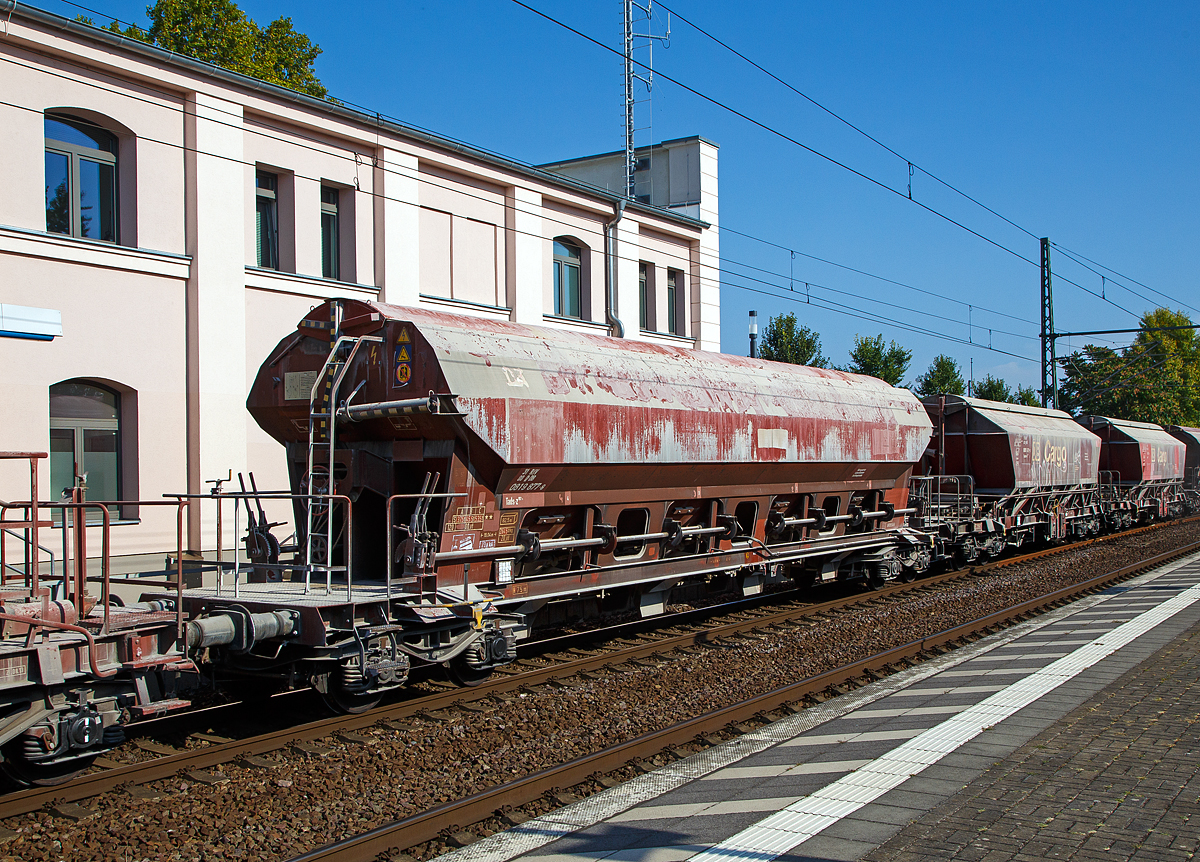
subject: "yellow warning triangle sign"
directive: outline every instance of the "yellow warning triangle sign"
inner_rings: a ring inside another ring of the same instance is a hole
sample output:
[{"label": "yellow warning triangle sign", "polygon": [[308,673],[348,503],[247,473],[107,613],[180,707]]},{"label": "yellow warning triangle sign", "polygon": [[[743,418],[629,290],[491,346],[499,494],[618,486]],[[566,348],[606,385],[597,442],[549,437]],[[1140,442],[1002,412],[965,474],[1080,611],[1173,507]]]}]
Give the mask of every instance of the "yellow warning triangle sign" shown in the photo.
[{"label": "yellow warning triangle sign", "polygon": [[406,327],[402,328],[398,338],[397,339],[397,343],[410,343],[410,338]]},{"label": "yellow warning triangle sign", "polygon": [[397,359],[398,362],[406,362],[410,361],[410,355],[408,349],[405,347],[400,347]]}]

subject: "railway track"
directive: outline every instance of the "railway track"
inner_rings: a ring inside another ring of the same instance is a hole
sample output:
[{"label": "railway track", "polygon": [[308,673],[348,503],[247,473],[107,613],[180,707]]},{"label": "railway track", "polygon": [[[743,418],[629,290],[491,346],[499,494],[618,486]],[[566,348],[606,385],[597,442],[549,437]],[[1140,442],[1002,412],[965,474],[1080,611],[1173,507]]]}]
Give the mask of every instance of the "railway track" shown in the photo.
[{"label": "railway track", "polygon": [[[1172,525],[1153,525],[1084,542],[1030,553],[931,576],[909,584],[892,583],[876,591],[864,592],[815,603],[793,598],[781,605],[742,607],[721,615],[728,619],[712,619],[713,607],[657,619],[657,628],[648,631],[649,620],[558,637],[534,645],[553,652],[522,660],[478,686],[445,690],[380,707],[362,715],[332,717],[242,739],[224,741],[212,735],[206,747],[172,753],[167,747],[150,743],[145,749],[162,756],[87,774],[66,785],[25,790],[0,798],[0,819],[77,802],[118,789],[137,786],[182,774],[202,783],[222,779],[214,769],[229,763],[268,767],[262,756],[290,748],[309,754],[321,748],[315,742],[330,736],[353,743],[359,732],[376,725],[400,724],[419,716],[442,717],[454,707],[469,709],[485,699],[508,695],[611,668],[650,660],[671,653],[712,648],[736,638],[754,637],[828,621],[833,615],[943,588],[947,584],[1120,538],[1153,532]],[[680,730],[653,734],[635,750],[657,752],[678,744],[678,733],[692,732],[688,739],[723,727],[771,709],[761,697],[748,702],[754,709],[741,705],[680,725]],[[795,701],[867,672],[861,661],[805,681],[809,688],[791,698]],[[918,645],[907,644],[881,666],[910,659],[933,647],[927,638]],[[640,756],[635,752],[620,759],[616,749],[601,762],[622,764]],[[510,788],[523,795],[522,787],[540,787],[532,775]],[[552,771],[551,779],[559,786],[575,772]],[[433,835],[445,828],[446,816],[428,823],[440,823]],[[654,748],[653,740],[661,738],[675,741]],[[610,770],[594,764],[589,772]],[[428,836],[409,842],[414,845],[429,840]],[[877,664],[883,654],[865,660]]]},{"label": "railway track", "polygon": [[[1104,589],[1167,562],[1200,551],[1200,541],[1120,568],[986,616],[726,707],[715,710],[572,761],[492,788],[486,791],[322,847],[293,858],[289,862],[339,862],[383,858],[399,850],[414,848],[450,834],[449,846],[466,844],[478,836],[462,829],[495,818],[497,814],[552,795],[563,797],[562,788],[573,788],[585,782],[597,783],[597,777],[632,764],[654,760],[669,762],[691,753],[680,748],[728,727],[757,720],[761,723],[798,711],[843,687],[855,688],[978,639],[1010,625]],[[514,825],[525,818],[508,813],[505,818]]]}]

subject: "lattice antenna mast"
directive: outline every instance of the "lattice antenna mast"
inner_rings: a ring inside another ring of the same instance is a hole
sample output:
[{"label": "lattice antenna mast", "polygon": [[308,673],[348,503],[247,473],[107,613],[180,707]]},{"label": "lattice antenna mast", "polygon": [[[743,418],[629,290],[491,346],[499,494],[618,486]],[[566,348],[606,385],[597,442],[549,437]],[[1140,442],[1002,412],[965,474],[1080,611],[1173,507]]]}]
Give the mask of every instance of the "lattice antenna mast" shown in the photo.
[{"label": "lattice antenna mast", "polygon": [[[648,103],[653,84],[653,46],[656,41],[661,42],[664,48],[669,47],[670,33],[670,12],[667,18],[666,35],[656,35],[650,32],[653,24],[653,0],[647,0],[645,6],[635,0],[623,0],[624,24],[625,146],[625,195],[631,199],[635,197],[635,174],[636,168],[635,145],[635,82],[640,81],[646,88]],[[635,49],[644,51],[646,60],[635,63],[634,54]],[[635,24],[645,26],[646,33],[635,33]],[[635,9],[639,16],[635,23]]]}]

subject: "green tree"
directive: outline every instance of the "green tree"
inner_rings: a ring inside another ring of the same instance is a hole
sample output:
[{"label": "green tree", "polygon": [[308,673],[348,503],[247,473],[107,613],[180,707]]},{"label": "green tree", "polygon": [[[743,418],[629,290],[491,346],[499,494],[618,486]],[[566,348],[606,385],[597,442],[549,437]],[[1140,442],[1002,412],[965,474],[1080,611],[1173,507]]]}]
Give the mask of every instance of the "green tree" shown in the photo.
[{"label": "green tree", "polygon": [[894,340],[886,345],[882,334],[875,337],[855,336],[855,346],[850,352],[850,364],[841,370],[876,377],[894,386],[898,386],[906,375],[912,355],[911,351],[902,347]]},{"label": "green tree", "polygon": [[765,359],[793,364],[824,368],[828,368],[828,358],[823,355],[820,337],[817,332],[805,326],[798,326],[795,314],[788,313],[772,317],[763,331],[759,352],[761,357]]},{"label": "green tree", "polygon": [[998,378],[988,373],[982,380],[975,383],[973,387],[974,397],[997,402],[1011,402],[1013,398],[1011,390],[1002,378]]},{"label": "green tree", "polygon": [[1192,320],[1185,314],[1161,308],[1143,315],[1141,322],[1142,330],[1127,348],[1117,349],[1088,345],[1065,359],[1059,394],[1060,406],[1076,414],[1093,414],[1165,424],[1200,425],[1200,336],[1191,328],[1165,331],[1147,331],[1160,327],[1189,326]]},{"label": "green tree", "polygon": [[[327,90],[316,76],[313,65],[322,50],[306,36],[294,30],[291,17],[282,17],[261,28],[230,0],[159,0],[146,11],[151,24],[147,30],[134,25],[124,28],[113,20],[106,29],[190,57],[320,98],[328,98]],[[95,26],[90,18],[79,16],[76,20]]]},{"label": "green tree", "polygon": [[1037,392],[1033,387],[1025,386],[1018,386],[1013,399],[1014,403],[1032,407],[1040,406],[1040,400]]},{"label": "green tree", "polygon": [[962,395],[965,390],[965,385],[961,374],[960,367],[956,360],[946,355],[938,355],[933,361],[926,373],[918,376],[915,382],[915,392],[924,397],[942,394]]}]

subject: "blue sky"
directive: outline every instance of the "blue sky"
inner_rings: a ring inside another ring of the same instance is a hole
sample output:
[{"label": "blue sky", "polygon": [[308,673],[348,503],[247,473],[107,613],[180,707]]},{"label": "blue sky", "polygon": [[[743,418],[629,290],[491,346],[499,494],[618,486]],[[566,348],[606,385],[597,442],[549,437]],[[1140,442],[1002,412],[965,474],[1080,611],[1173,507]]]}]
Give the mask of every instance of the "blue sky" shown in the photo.
[{"label": "blue sky", "polygon": [[[1030,236],[916,172],[912,197],[1036,262],[1041,235],[1174,298],[1170,302],[1119,276],[1102,284],[1108,303],[1061,280],[1055,282],[1056,325],[1060,332],[1136,326],[1136,315],[1161,303],[1199,318],[1200,224],[1200,3],[731,3],[673,0],[676,10],[902,154],[899,160],[676,19],[669,50],[655,50],[656,69],[907,195],[908,159],[976,198],[1035,235]],[[827,355],[842,364],[856,334],[883,334],[914,350],[910,381],[940,352],[1013,383],[1038,385],[1038,269],[906,200],[659,79],[650,105],[639,108],[640,143],[701,133],[720,144],[721,246],[728,269],[722,292],[724,351],[745,353],[747,311],[756,308],[762,321],[789,310],[821,334]],[[324,49],[316,69],[333,96],[424,128],[533,164],[621,148],[621,60],[507,0],[468,0],[458,3],[255,3],[240,4],[260,24],[284,14]],[[530,0],[530,4],[615,48],[621,41],[621,0]],[[961,344],[820,308],[821,300],[974,343]],[[1054,272],[1100,294],[1101,279],[1055,252]],[[94,0],[97,12],[144,24],[144,2]],[[958,300],[935,298],[805,258],[820,257]],[[806,281],[824,286],[809,290],[817,305],[794,301]],[[56,0],[38,4],[66,16],[79,11]],[[730,232],[738,231],[799,252],[793,262],[789,252]],[[788,297],[789,271],[799,291]]]}]

